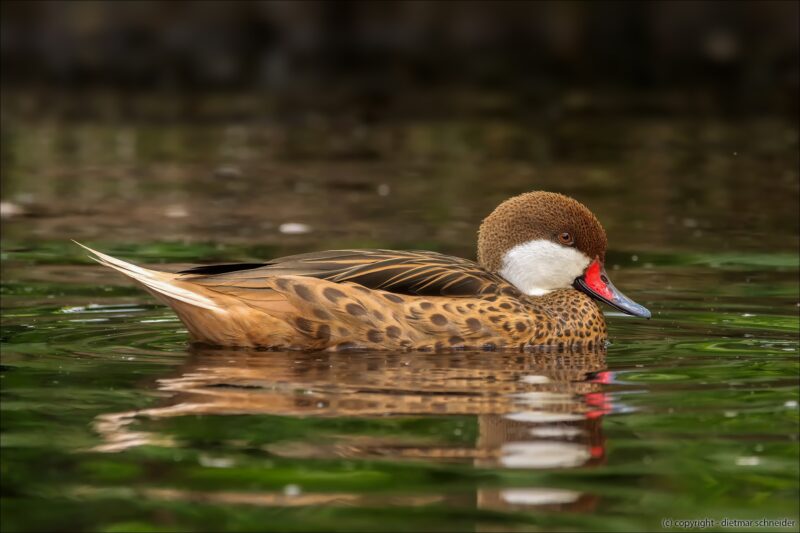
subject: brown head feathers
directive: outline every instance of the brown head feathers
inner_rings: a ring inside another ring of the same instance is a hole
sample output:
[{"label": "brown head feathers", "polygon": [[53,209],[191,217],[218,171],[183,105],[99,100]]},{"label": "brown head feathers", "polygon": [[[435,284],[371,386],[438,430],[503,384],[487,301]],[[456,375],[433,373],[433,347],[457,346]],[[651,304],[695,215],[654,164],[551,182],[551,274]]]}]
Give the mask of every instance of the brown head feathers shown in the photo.
[{"label": "brown head feathers", "polygon": [[534,240],[547,240],[559,244],[559,234],[568,233],[574,241],[572,246],[585,254],[589,258],[599,257],[602,262],[605,258],[607,243],[606,233],[599,221],[588,208],[579,202],[562,194],[540,191],[535,191],[513,197],[503,202],[489,215],[483,220],[478,233],[478,262],[489,271],[496,272],[501,268],[504,254],[516,246]]}]

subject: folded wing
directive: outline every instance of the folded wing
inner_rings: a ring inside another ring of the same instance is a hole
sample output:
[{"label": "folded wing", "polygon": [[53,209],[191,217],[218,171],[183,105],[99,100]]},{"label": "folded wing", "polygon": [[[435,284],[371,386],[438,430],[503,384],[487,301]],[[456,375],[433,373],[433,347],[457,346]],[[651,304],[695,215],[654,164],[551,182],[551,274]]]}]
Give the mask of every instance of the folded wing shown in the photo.
[{"label": "folded wing", "polygon": [[335,250],[289,256],[262,263],[252,263],[202,266],[180,272],[185,278],[211,288],[236,287],[243,289],[257,289],[264,286],[269,278],[280,276],[306,276],[341,283],[350,282],[372,289],[378,289],[399,294],[454,297],[486,295],[514,290],[504,279],[483,269],[475,262],[429,251],[355,250]]}]

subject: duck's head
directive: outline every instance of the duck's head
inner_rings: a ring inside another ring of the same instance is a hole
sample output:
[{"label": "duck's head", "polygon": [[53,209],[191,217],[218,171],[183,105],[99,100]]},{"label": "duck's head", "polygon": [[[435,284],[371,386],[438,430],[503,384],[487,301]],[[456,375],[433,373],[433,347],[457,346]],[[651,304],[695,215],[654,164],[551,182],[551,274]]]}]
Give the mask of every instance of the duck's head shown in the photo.
[{"label": "duck's head", "polygon": [[567,196],[555,193],[537,191],[520,195],[504,201],[483,221],[478,234],[478,261],[485,268],[500,275],[525,294],[539,296],[558,289],[575,288],[626,313],[639,317],[650,318],[651,314],[647,309],[629,299],[616,289],[607,276],[604,265],[607,242],[605,230],[588,208]]}]

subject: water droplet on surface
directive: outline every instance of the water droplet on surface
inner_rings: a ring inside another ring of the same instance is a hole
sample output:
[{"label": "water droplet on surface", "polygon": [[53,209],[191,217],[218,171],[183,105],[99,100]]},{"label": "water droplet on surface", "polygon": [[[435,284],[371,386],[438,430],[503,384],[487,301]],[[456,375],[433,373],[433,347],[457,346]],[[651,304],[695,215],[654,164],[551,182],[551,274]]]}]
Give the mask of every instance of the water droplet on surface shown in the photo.
[{"label": "water droplet on surface", "polygon": [[8,201],[0,202],[0,217],[5,218],[9,218],[17,216],[21,216],[26,214],[25,208],[17,204]]},{"label": "water droplet on surface", "polygon": [[234,461],[229,458],[217,457],[213,457],[205,455],[201,455],[198,459],[198,461],[202,466],[212,468],[228,468],[234,465]]},{"label": "water droplet on surface", "polygon": [[307,224],[292,222],[288,222],[280,225],[279,230],[280,233],[290,235],[310,233],[311,227]]},{"label": "water droplet on surface", "polygon": [[167,217],[172,218],[184,218],[190,215],[189,214],[188,210],[184,205],[174,204],[166,207],[164,213]]},{"label": "water droplet on surface", "polygon": [[283,489],[283,493],[288,497],[296,497],[300,495],[302,491],[300,486],[296,484],[288,484]]},{"label": "water droplet on surface", "polygon": [[242,176],[242,172],[236,167],[232,166],[221,166],[214,170],[214,176],[218,178],[223,178],[227,179],[234,178],[238,178]]}]

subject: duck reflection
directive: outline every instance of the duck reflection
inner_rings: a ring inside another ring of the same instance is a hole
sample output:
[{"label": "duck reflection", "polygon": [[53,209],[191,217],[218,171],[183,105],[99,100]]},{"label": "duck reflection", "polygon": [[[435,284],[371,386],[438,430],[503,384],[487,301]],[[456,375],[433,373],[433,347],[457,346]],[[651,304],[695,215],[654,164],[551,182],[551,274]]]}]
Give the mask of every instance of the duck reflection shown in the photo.
[{"label": "duck reflection", "polygon": [[[327,440],[271,443],[264,448],[273,455],[297,458],[410,458],[441,462],[467,462],[483,468],[540,469],[588,467],[604,460],[604,439],[601,428],[602,415],[610,409],[601,385],[607,378],[604,353],[518,354],[455,352],[448,354],[380,353],[311,353],[251,351],[194,347],[178,375],[157,381],[159,390],[170,395],[166,404],[155,408],[103,415],[96,420],[96,428],[105,441],[96,450],[113,452],[144,444],[175,445],[168,436],[134,430],[134,422],[190,415],[274,415],[292,417],[376,418],[381,417],[476,417],[477,435],[476,439],[426,438],[387,436],[343,435]],[[477,500],[481,507],[512,507],[538,505],[586,505],[586,499],[578,492],[538,488],[480,489]]]}]

